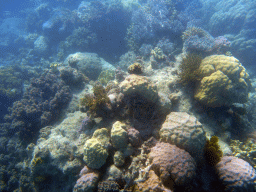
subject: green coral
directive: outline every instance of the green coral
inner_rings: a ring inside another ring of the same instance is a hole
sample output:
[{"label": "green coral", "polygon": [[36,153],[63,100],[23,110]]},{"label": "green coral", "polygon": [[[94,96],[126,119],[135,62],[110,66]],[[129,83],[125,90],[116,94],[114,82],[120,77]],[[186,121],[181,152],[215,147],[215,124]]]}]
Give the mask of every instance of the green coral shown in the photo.
[{"label": "green coral", "polygon": [[91,94],[87,94],[80,100],[80,104],[82,108],[84,108],[82,107],[88,108],[92,115],[97,115],[98,112],[103,109],[106,104],[110,103],[110,101],[107,95],[107,93],[103,86],[100,84],[95,84],[93,88],[93,95]]},{"label": "green coral", "polygon": [[256,145],[252,140],[248,139],[246,142],[242,142],[238,140],[231,140],[230,143],[230,147],[232,151],[232,153],[235,157],[239,157],[239,158],[243,159],[248,162],[255,168],[256,168]]},{"label": "green coral", "polygon": [[204,155],[206,160],[211,166],[215,166],[221,159],[222,155],[223,157],[223,152],[222,152],[218,143],[219,140],[217,136],[213,136],[209,139],[211,140],[207,140],[205,146],[204,151]]},{"label": "green coral", "polygon": [[200,64],[202,60],[202,56],[198,54],[194,53],[190,53],[184,58],[183,58],[181,63],[179,67],[180,73],[179,72],[180,83],[185,86],[190,85],[195,85],[199,80],[199,76],[200,72],[199,70]]},{"label": "green coral", "polygon": [[112,80],[114,80],[115,76],[115,71],[111,70],[105,70],[101,72],[98,78],[98,80],[101,84],[106,85],[107,85],[108,82]]}]

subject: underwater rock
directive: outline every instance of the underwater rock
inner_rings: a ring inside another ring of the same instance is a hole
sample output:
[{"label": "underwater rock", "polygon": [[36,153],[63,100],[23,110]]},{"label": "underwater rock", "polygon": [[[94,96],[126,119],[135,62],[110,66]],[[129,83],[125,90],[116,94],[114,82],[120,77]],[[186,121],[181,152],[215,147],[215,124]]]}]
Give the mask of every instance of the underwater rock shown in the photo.
[{"label": "underwater rock", "polygon": [[[157,174],[160,178],[163,183],[168,182],[169,182],[170,187],[175,186],[173,185],[179,186],[183,186],[188,185],[192,181],[196,174],[196,164],[194,160],[190,155],[189,153],[182,149],[181,149],[174,145],[172,145],[168,143],[163,143],[161,142],[156,144],[151,150],[149,154],[149,158],[152,159],[152,168]],[[170,176],[174,183],[172,185],[170,182]]]},{"label": "underwater rock", "polygon": [[216,166],[216,170],[220,180],[223,184],[225,187],[225,192],[229,192],[250,191],[251,192],[255,191],[255,187],[256,177],[255,169],[247,162],[243,160],[236,157],[230,156],[223,156],[221,160]]},{"label": "underwater rock", "polygon": [[34,45],[34,49],[38,54],[42,54],[42,55],[46,53],[48,50],[48,44],[47,40],[44,36],[40,36],[35,40]]},{"label": "underwater rock", "polygon": [[87,79],[83,74],[76,69],[72,68],[67,66],[68,67],[64,67],[60,68],[60,76],[63,81],[68,85],[72,87],[71,88],[75,87],[76,88],[82,88]]},{"label": "underwater rock", "polygon": [[194,98],[206,106],[213,107],[230,106],[234,103],[242,103],[246,102],[248,98],[248,94],[251,88],[249,76],[245,69],[241,64],[235,57],[222,55],[214,55],[204,58],[202,61],[199,68],[200,72],[201,80],[199,84],[196,89]]},{"label": "underwater rock", "polygon": [[172,112],[168,115],[167,115],[166,119],[161,128],[159,132],[160,136],[160,141],[167,142],[174,145],[178,146],[180,148],[185,150],[191,154],[195,159],[202,158],[203,153],[203,149],[205,145],[206,141],[206,135],[202,125],[195,117],[185,112]]}]

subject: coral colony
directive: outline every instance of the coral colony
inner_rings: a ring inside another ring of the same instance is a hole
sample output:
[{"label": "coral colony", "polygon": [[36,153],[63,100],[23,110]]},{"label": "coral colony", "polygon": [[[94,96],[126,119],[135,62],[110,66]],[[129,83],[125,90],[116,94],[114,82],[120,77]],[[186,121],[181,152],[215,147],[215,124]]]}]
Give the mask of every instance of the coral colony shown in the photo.
[{"label": "coral colony", "polygon": [[212,0],[140,0],[68,1],[43,0],[34,2],[27,2],[26,9],[18,3],[20,11],[13,5],[13,9],[0,16],[0,157],[0,192],[50,192],[146,192],[225,192],[256,191],[256,94],[255,63],[256,59],[255,20],[256,16],[255,1],[232,0],[228,1]]}]

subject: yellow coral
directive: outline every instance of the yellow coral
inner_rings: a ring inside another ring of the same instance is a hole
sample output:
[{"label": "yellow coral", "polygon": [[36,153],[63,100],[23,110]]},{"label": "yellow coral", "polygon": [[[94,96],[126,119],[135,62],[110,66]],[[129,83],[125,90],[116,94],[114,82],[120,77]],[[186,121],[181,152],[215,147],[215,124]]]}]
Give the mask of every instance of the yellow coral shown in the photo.
[{"label": "yellow coral", "polygon": [[162,49],[158,47],[155,47],[152,51],[151,49],[151,53],[154,57],[155,58],[159,60],[162,60],[166,58],[166,56],[164,54]]},{"label": "yellow coral", "polygon": [[232,151],[232,153],[235,157],[239,157],[239,158],[243,159],[248,162],[255,168],[256,168],[256,144],[252,142],[253,141],[249,139],[246,142],[242,142],[238,140],[231,140],[230,143],[230,147]]},{"label": "yellow coral", "polygon": [[101,72],[98,78],[98,81],[104,85],[108,85],[107,84],[110,80],[114,80],[115,76],[115,72],[112,70],[105,70]]},{"label": "yellow coral", "polygon": [[216,136],[212,136],[210,140],[207,140],[204,151],[205,157],[208,163],[212,166],[216,165],[220,160],[223,155],[222,150],[221,152],[220,147],[218,143],[218,137]]},{"label": "yellow coral", "polygon": [[141,64],[137,63],[134,63],[128,67],[128,72],[131,74],[142,74],[142,68]]},{"label": "yellow coral", "polygon": [[242,103],[246,102],[248,97],[249,90],[251,87],[250,81],[248,73],[246,73],[245,69],[236,58],[224,55],[212,55],[214,56],[209,56],[203,59],[200,65],[199,70],[199,74],[201,80],[199,84],[196,89],[194,97],[199,101],[204,104],[211,107],[219,107],[224,105],[228,106],[235,102]]}]

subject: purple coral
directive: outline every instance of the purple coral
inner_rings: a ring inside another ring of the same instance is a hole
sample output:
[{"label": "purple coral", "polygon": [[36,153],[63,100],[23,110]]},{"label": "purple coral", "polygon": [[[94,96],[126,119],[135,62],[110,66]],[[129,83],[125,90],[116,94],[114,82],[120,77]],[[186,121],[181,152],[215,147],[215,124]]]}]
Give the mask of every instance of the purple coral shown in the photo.
[{"label": "purple coral", "polygon": [[221,160],[216,166],[217,173],[218,175],[220,180],[225,187],[225,191],[230,192],[247,191],[251,191],[252,192],[256,190],[255,185],[256,180],[256,176],[255,169],[247,162],[243,160],[236,157],[230,156],[223,156]]},{"label": "purple coral", "polygon": [[90,172],[92,173],[88,173],[81,176],[77,181],[73,189],[73,192],[85,192],[83,191],[89,192],[93,192],[96,187],[99,177],[99,174],[98,173]]},{"label": "purple coral", "polygon": [[152,166],[153,169],[158,175],[162,181],[164,183],[168,182],[169,178],[171,177],[175,184],[175,185],[180,186],[185,186],[185,185],[190,183],[195,176],[196,174],[196,165],[194,160],[190,155],[189,153],[184,150],[179,148],[174,145],[169,144],[160,142],[155,145],[151,150],[149,156],[152,160],[153,161]]}]

